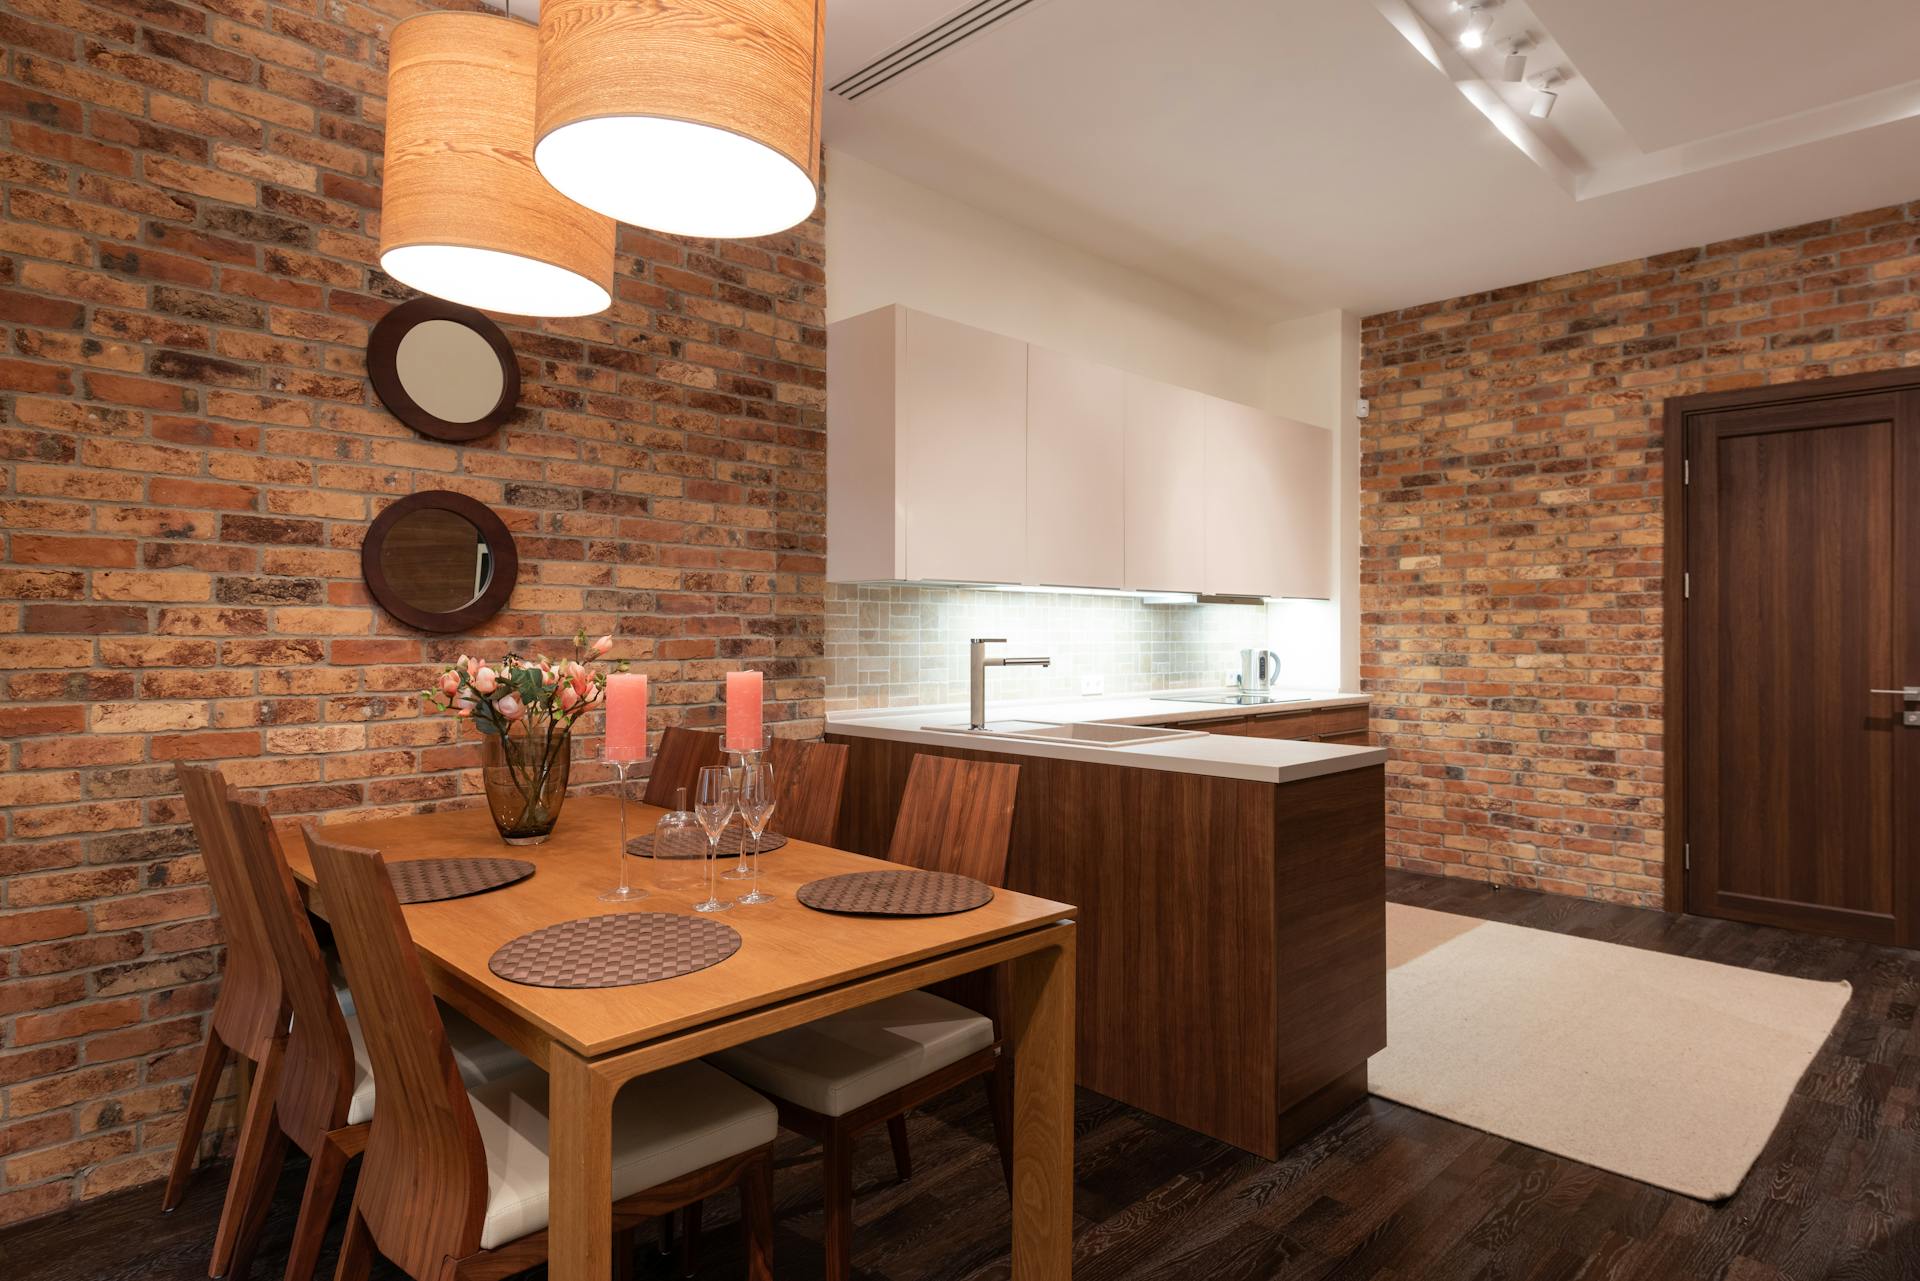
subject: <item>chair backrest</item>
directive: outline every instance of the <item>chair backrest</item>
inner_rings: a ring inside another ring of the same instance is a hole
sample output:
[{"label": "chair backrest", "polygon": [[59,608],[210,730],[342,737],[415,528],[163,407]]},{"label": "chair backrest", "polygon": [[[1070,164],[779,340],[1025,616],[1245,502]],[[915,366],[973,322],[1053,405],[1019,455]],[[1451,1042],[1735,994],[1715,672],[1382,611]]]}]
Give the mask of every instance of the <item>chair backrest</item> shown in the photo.
[{"label": "chair backrest", "polygon": [[674,803],[676,789],[685,787],[690,799],[694,796],[700,768],[724,764],[722,736],[717,732],[670,726],[663,732],[643,797],[645,804],[670,808]]},{"label": "chair backrest", "polygon": [[777,802],[770,829],[796,840],[831,846],[835,842],[850,749],[845,745],[776,737],[769,751],[769,760],[774,770]]},{"label": "chair backrest", "polygon": [[281,976],[250,887],[228,804],[228,789],[222,773],[213,767],[183,764],[176,767],[216,903],[226,946],[226,968],[212,1014],[213,1034],[242,1054],[256,1061],[263,1056],[269,1043],[287,1029],[288,1007]]},{"label": "chair backrest", "polygon": [[1014,804],[1020,770],[1019,765],[919,754],[912,763],[888,853],[888,860],[923,869],[969,876],[996,887],[1004,886]]},{"label": "chair backrest", "polygon": [[414,1278],[440,1277],[447,1259],[464,1257],[478,1250],[488,1190],[485,1153],[472,1109],[383,860],[377,851],[333,844],[310,833],[308,842],[317,880],[352,991],[378,1097],[355,1199],[379,1252]]},{"label": "chair backrest", "polygon": [[353,1088],[353,1055],[344,1017],[268,810],[254,801],[228,800],[241,861],[280,974],[292,1015],[283,1059],[276,1118],[283,1132],[308,1155],[316,1155],[327,1133],[344,1125]]}]

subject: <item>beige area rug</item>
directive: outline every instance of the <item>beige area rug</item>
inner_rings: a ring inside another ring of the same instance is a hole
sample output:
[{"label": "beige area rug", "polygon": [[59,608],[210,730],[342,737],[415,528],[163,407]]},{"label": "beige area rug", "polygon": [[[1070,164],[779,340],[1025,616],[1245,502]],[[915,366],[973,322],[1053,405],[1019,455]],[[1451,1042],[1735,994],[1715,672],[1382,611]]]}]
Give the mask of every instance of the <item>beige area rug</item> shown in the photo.
[{"label": "beige area rug", "polygon": [[1799,1079],[1831,1031],[1850,995],[1850,984],[1801,980],[1539,930],[1388,904],[1388,1047],[1370,1061],[1370,1087],[1383,1097],[1550,1152],[1706,1201],[1733,1194],[1771,1136]]}]

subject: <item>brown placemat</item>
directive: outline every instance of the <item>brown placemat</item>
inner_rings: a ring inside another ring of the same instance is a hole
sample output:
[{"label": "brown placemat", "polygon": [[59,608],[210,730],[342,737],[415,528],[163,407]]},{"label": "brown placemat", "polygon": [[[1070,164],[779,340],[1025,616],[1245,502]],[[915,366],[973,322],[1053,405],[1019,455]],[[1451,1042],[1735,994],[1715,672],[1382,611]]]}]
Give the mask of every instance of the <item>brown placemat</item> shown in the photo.
[{"label": "brown placemat", "polygon": [[399,903],[414,904],[459,898],[485,892],[515,883],[535,874],[535,864],[526,861],[506,858],[481,857],[477,858],[434,858],[398,861],[386,865]]},{"label": "brown placemat", "polygon": [[990,902],[994,896],[992,888],[976,879],[948,873],[906,869],[843,874],[803,884],[795,893],[802,905],[824,912],[867,915],[922,916],[952,914],[976,909]]},{"label": "brown placemat", "polygon": [[646,983],[695,972],[724,961],[739,949],[742,937],[732,928],[712,918],[650,912],[602,915],[563,922],[522,935],[499,948],[489,960],[489,970],[507,981],[552,988],[602,988]]},{"label": "brown placemat", "polygon": [[[734,858],[749,852],[752,846],[750,834],[742,828],[729,828],[722,835],[719,845],[719,857]],[[653,858],[653,833],[630,838],[626,849],[631,856]],[[764,854],[778,849],[789,842],[786,836],[771,832],[764,832],[760,841],[759,852]],[[705,856],[705,840],[702,836],[701,856]]]}]

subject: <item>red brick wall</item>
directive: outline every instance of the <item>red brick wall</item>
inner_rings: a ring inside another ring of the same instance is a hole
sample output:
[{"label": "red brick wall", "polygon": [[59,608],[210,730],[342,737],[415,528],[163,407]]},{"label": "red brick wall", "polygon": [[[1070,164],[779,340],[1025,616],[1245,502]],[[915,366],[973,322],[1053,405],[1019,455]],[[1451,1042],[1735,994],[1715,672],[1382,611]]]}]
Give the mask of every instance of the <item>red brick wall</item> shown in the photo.
[{"label": "red brick wall", "polygon": [[1388,853],[1396,866],[1648,905],[1662,903],[1662,402],[1675,395],[1920,364],[1920,201],[1374,316],[1363,322],[1364,388],[1374,407],[1362,430],[1363,682],[1374,698],[1373,729],[1389,750]]},{"label": "red brick wall", "polygon": [[[523,410],[498,436],[460,448],[419,438],[380,409],[363,374],[370,325],[405,294],[375,270],[386,31],[407,9],[244,0],[8,0],[0,97],[0,539],[0,808],[0,1224],[161,1175],[219,967],[218,928],[173,780],[174,760],[213,760],[284,815],[469,802],[473,748],[414,698],[433,664],[460,650],[612,630],[654,676],[663,717],[711,722],[718,677],[746,661],[771,673],[775,717],[816,726],[821,706],[824,337],[821,224],[775,238],[719,244],[624,235],[615,309],[588,319],[510,329],[524,376]],[[516,531],[523,569],[510,609],[474,637],[431,638],[397,625],[367,601],[356,555],[370,516],[394,495],[456,488],[492,504]]]}]

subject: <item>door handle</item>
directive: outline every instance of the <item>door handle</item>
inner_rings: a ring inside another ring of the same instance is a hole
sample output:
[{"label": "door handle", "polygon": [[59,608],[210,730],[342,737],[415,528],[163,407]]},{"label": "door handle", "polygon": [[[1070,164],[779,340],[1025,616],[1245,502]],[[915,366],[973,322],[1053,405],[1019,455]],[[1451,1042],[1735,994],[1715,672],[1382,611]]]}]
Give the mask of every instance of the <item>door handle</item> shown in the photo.
[{"label": "door handle", "polygon": [[1879,695],[1895,695],[1901,697],[1907,705],[1902,715],[1902,721],[1905,726],[1920,728],[1920,686],[1907,686],[1902,688],[1886,689],[1871,689],[1869,693]]}]

